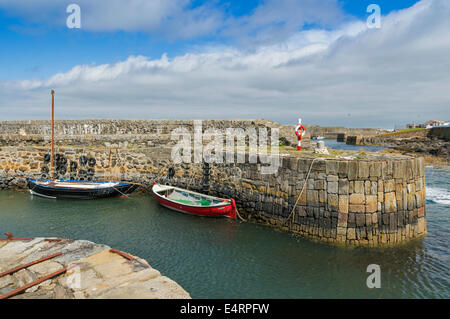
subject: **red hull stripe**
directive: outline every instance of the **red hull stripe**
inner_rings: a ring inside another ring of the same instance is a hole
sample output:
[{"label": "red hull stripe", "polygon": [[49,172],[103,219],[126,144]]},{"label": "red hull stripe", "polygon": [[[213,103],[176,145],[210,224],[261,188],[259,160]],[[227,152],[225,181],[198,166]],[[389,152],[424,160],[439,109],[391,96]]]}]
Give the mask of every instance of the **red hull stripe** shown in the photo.
[{"label": "red hull stripe", "polygon": [[231,202],[229,204],[220,206],[210,207],[197,207],[187,206],[179,203],[175,203],[159,196],[156,194],[154,194],[155,199],[162,205],[170,209],[177,211],[194,215],[202,216],[215,217],[225,216],[235,218],[233,212],[233,208]]}]

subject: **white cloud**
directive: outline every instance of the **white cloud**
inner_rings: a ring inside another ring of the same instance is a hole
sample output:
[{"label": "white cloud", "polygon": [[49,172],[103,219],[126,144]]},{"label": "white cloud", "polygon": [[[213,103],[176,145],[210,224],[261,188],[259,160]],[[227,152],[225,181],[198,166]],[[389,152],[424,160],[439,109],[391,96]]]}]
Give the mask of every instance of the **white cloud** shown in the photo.
[{"label": "white cloud", "polygon": [[249,50],[231,48],[207,48],[204,53],[187,54],[169,59],[165,54],[159,59],[153,60],[140,56],[131,56],[127,60],[113,64],[76,66],[66,73],[57,74],[47,79],[0,83],[0,108],[8,119],[48,117],[49,88],[57,89],[57,118],[262,118],[294,123],[299,116],[307,123],[320,123],[324,125],[372,126],[387,127],[413,121],[424,121],[431,118],[449,119],[450,93],[450,18],[450,2],[443,0],[424,0],[411,8],[392,13],[382,19],[382,29],[367,29],[364,22],[348,23],[333,31],[313,30],[299,32],[280,43],[262,46]]}]

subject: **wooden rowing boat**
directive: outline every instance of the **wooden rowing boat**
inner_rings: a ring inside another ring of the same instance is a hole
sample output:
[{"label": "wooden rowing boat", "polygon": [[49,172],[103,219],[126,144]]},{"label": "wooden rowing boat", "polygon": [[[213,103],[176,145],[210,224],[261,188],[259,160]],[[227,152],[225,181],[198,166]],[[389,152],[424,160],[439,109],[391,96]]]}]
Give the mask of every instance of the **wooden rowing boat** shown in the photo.
[{"label": "wooden rowing boat", "polygon": [[136,190],[138,186],[137,184],[122,182],[85,181],[70,180],[72,181],[41,179],[36,179],[28,178],[27,180],[29,189],[31,194],[53,199],[95,199],[113,197],[126,196]]},{"label": "wooden rowing boat", "polygon": [[163,206],[176,211],[199,216],[218,217],[227,217],[236,219],[236,205],[234,199],[226,199],[210,196],[179,188],[165,185],[161,185],[154,182],[152,189],[155,199]]}]

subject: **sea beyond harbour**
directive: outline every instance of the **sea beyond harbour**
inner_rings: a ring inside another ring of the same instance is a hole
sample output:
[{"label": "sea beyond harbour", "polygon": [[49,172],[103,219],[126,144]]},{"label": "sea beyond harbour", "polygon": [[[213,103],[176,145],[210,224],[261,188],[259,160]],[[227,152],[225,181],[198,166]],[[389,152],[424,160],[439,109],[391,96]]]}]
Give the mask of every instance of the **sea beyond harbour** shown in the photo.
[{"label": "sea beyond harbour", "polygon": [[[312,241],[289,233],[258,225],[225,219],[204,218],[177,213],[162,207],[149,195],[134,194],[127,199],[117,198],[92,201],[57,201],[31,196],[27,191],[0,190],[0,233],[9,231],[17,236],[52,237],[83,239],[105,244],[144,258],[155,268],[181,285],[194,298],[450,298],[450,292],[450,176],[450,169],[426,167],[426,207],[428,236],[393,247],[373,248],[356,248],[340,247]],[[381,270],[381,288],[369,289],[366,284],[367,277],[371,274],[366,271],[369,264],[378,264]],[[327,146],[352,148],[347,145],[326,140]]]}]

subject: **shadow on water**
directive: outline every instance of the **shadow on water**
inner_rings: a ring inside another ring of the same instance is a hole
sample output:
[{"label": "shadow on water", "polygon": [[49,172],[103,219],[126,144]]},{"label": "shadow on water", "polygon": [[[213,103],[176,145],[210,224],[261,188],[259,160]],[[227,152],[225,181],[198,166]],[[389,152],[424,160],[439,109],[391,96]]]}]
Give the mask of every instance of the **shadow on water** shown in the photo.
[{"label": "shadow on water", "polygon": [[[150,197],[136,194],[127,199],[118,198],[92,201],[57,201],[34,197],[24,192],[0,191],[0,232],[10,231],[18,236],[53,237],[84,239],[105,244],[144,258],[154,267],[183,286],[195,298],[445,298],[449,298],[449,254],[448,250],[449,226],[448,206],[432,203],[427,204],[428,237],[395,247],[377,248],[347,248],[318,243],[267,227],[225,219],[200,218],[171,211],[160,206]],[[381,268],[381,289],[369,289],[366,285],[367,277],[371,274],[366,271],[368,264],[378,264]],[[441,183],[442,173],[427,179],[427,183]]]}]

